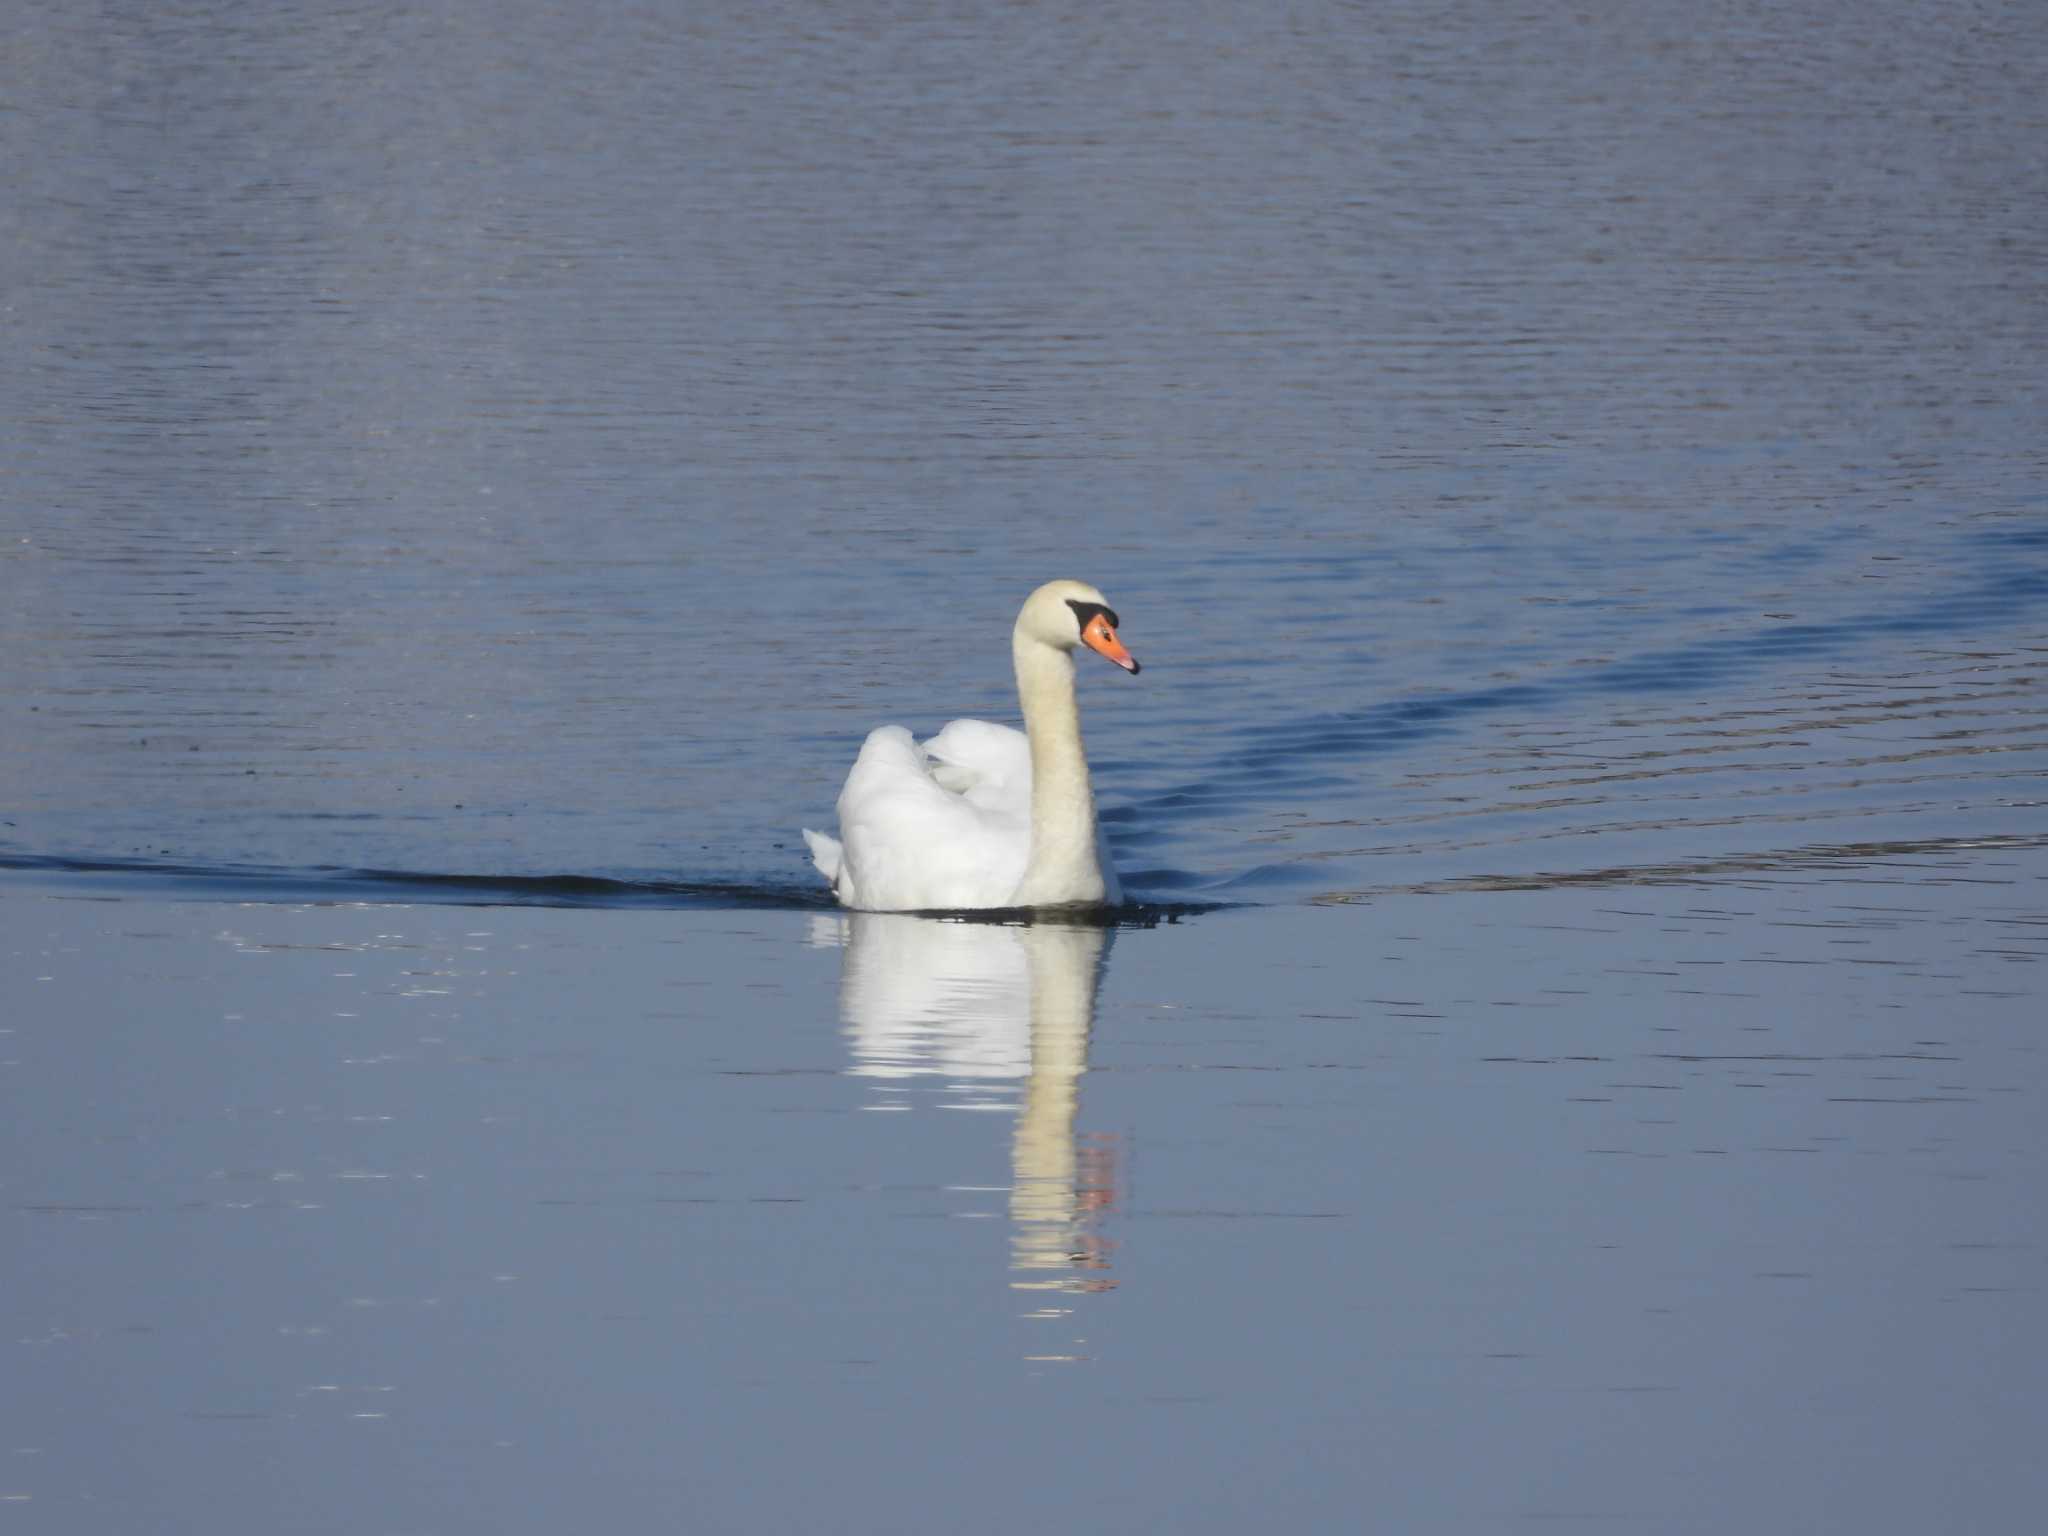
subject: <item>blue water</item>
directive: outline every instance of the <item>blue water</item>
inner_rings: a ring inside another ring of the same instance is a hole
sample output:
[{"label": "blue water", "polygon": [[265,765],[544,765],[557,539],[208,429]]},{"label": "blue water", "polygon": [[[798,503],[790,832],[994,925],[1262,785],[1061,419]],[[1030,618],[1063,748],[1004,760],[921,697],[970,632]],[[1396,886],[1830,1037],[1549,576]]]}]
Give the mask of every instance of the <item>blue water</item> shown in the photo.
[{"label": "blue water", "polygon": [[[349,8],[211,0],[19,17],[0,63],[10,195],[0,201],[0,1081],[11,1254],[0,1491],[37,1530],[994,1529],[1484,1528],[1532,1519],[1654,1530],[2011,1528],[2037,1505],[2023,1388],[2042,1371],[2038,973],[2048,865],[2048,454],[2041,435],[2048,336],[2048,25],[2028,11],[1904,0],[1857,8],[1645,5],[1609,15],[1412,4],[1196,15],[1183,8]],[[1081,708],[1107,833],[1134,905],[1103,929],[858,925],[835,913],[802,850],[869,727],[1015,716],[1006,634],[1023,592],[1057,574],[1101,586],[1145,672],[1083,671]]]}]

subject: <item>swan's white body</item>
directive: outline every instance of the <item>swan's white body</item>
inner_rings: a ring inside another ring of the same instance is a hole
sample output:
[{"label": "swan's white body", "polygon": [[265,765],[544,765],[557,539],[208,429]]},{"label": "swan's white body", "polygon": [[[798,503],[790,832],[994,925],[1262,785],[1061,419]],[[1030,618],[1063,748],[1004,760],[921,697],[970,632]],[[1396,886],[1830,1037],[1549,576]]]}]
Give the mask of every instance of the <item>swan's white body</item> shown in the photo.
[{"label": "swan's white body", "polygon": [[977,720],[957,720],[920,746],[902,726],[881,726],[868,736],[838,800],[840,838],[803,830],[815,863],[845,907],[871,911],[926,911],[1120,904],[1122,893],[1100,837],[1079,724],[1072,650],[1084,643],[1135,673],[1137,667],[1115,636],[1115,617],[1098,591],[1080,582],[1056,581],[1039,588],[1026,601],[1013,631],[1012,650],[1026,732]]}]

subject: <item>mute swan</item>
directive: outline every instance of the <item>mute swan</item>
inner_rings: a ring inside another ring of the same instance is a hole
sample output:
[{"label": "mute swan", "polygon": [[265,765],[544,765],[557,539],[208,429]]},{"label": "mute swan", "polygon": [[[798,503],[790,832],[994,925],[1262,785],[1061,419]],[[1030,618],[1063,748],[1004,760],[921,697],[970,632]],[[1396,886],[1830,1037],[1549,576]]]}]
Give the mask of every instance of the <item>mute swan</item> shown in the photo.
[{"label": "mute swan", "polygon": [[1117,636],[1118,617],[1094,586],[1063,579],[1042,585],[1026,599],[1013,630],[1011,648],[1026,731],[974,720],[956,720],[920,747],[902,726],[880,726],[868,736],[838,798],[839,838],[803,829],[814,862],[844,907],[870,911],[959,910],[1121,904],[1121,889],[1100,838],[1080,731],[1072,652],[1082,644],[1135,675],[1141,669]]}]

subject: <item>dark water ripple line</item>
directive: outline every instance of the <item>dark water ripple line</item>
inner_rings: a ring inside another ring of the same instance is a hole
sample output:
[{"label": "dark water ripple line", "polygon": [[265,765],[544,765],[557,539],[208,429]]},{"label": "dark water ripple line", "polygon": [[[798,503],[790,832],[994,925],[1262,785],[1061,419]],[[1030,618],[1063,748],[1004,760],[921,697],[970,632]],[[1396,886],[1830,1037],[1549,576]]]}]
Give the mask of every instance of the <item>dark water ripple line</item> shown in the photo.
[{"label": "dark water ripple line", "polygon": [[[0,876],[92,892],[140,894],[161,898],[320,905],[375,903],[494,907],[511,906],[603,909],[840,911],[823,886],[723,881],[638,880],[582,875],[527,876],[462,874],[320,866],[211,865],[148,859],[98,859],[0,852]],[[1139,901],[1097,912],[1060,913],[1058,923],[1146,929],[1239,904],[1231,901]],[[1029,910],[921,913],[950,920],[1018,924],[1036,920]],[[1166,871],[1158,882],[1137,882],[1170,888],[1173,872]]]},{"label": "dark water ripple line", "polygon": [[202,899],[238,899],[270,903],[417,902],[457,905],[683,909],[730,908],[829,910],[835,906],[827,890],[754,883],[623,879],[581,875],[532,876],[457,874],[329,866],[289,867],[0,853],[0,875],[88,883],[91,887]]},{"label": "dark water ripple line", "polygon": [[1925,873],[1939,867],[1923,861],[1954,858],[1972,872],[1972,884],[1986,880],[1979,867],[1984,856],[2048,848],[2048,833],[2030,834],[1813,844],[1769,852],[1577,871],[1471,875],[1438,880],[1395,883],[1325,893],[1312,898],[1313,905],[1347,905],[1387,896],[1539,891],[1556,889],[1742,883],[1747,879],[1761,885],[1785,875],[1851,878],[1854,873],[1894,865]]},{"label": "dark water ripple line", "polygon": [[[1392,701],[1363,709],[1257,726],[1258,745],[1218,756],[1210,775],[1162,789],[1102,813],[1114,846],[1119,825],[1148,821],[1163,811],[1179,818],[1226,814],[1244,806],[1249,798],[1227,787],[1255,774],[1263,785],[1282,793],[1259,798],[1286,798],[1286,783],[1273,784],[1275,774],[1305,759],[1353,759],[1455,734],[1476,718],[1509,710],[1543,711],[1579,698],[1626,694],[1708,693],[1789,660],[1810,661],[1841,655],[1866,637],[1954,634],[2023,618],[2048,607],[2048,565],[2016,566],[1964,591],[1944,595],[1900,611],[1867,613],[1827,623],[1786,623],[1750,633],[1654,651],[1570,676]],[[2008,534],[2007,548],[2028,548]]]}]

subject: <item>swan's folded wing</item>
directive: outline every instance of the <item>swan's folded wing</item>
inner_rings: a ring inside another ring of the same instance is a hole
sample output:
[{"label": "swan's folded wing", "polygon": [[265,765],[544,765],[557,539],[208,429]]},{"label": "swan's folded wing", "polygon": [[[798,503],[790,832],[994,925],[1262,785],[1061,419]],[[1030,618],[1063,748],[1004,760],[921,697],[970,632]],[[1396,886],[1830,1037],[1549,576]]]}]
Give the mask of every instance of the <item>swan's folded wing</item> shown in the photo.
[{"label": "swan's folded wing", "polygon": [[903,727],[880,727],[869,735],[839,797],[838,809],[844,853],[841,878],[852,878],[851,898],[842,885],[842,899],[869,909],[935,909],[1001,905],[1017,887],[1029,849],[1029,824],[999,808],[977,803],[981,785],[963,795],[942,787],[927,768],[926,758]]},{"label": "swan's folded wing", "polygon": [[1029,819],[1031,766],[1028,736],[1013,728],[979,720],[963,719],[954,721],[921,745],[933,779],[943,788],[963,796],[978,808]]}]

